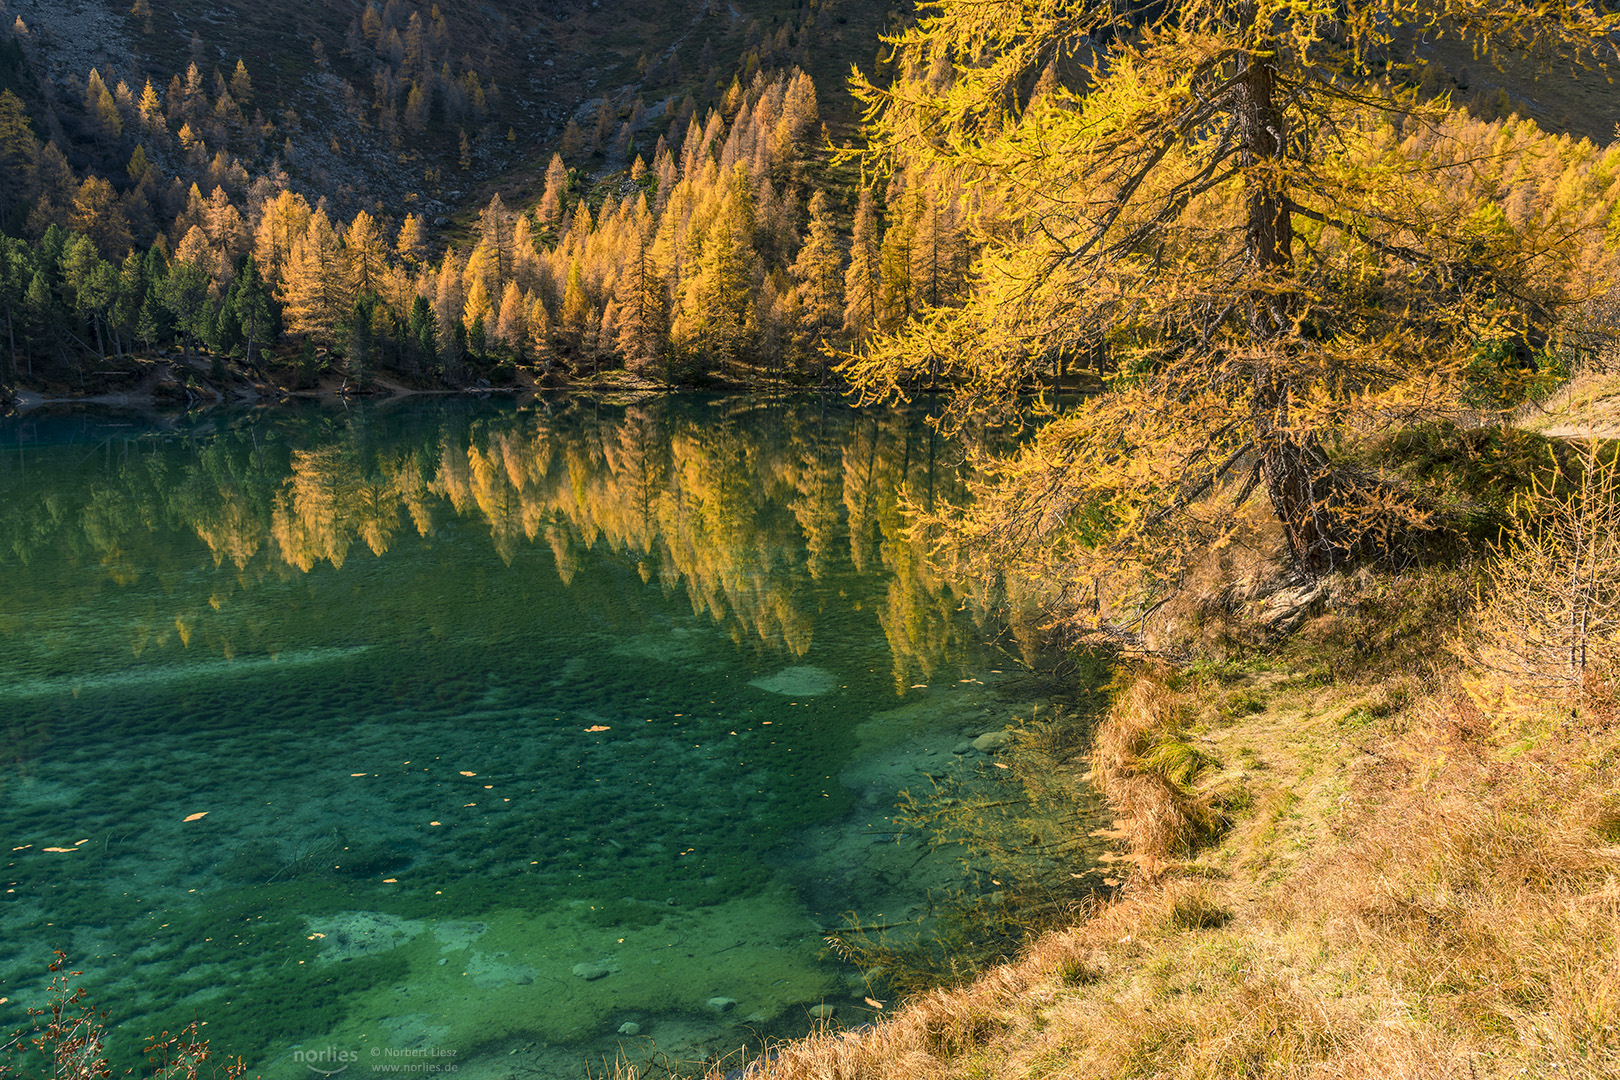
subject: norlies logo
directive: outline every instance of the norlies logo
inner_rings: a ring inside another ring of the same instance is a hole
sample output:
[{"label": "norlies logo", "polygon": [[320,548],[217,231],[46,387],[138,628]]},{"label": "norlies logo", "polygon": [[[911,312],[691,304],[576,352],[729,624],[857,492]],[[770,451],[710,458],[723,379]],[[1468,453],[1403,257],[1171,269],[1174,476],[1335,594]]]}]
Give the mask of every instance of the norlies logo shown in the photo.
[{"label": "norlies logo", "polygon": [[359,1058],[359,1054],[352,1050],[341,1050],[335,1047],[329,1046],[321,1049],[297,1049],[293,1051],[293,1060],[303,1064],[311,1072],[330,1077],[344,1071]]}]

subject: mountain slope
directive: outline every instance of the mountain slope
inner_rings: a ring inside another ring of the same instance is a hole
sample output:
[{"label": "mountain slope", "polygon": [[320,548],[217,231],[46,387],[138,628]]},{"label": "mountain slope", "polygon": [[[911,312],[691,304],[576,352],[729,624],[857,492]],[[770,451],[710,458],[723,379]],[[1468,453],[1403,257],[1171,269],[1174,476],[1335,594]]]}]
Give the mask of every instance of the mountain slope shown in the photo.
[{"label": "mountain slope", "polygon": [[[76,169],[101,172],[119,185],[121,166],[142,135],[127,124],[120,138],[102,139],[80,107],[92,69],[128,110],[150,81],[174,120],[188,119],[213,154],[223,149],[253,175],[284,169],[292,186],[345,212],[414,203],[431,217],[451,211],[477,183],[549,158],[573,120],[595,167],[622,166],[612,153],[620,127],[633,117],[650,145],[688,94],[701,111],[740,74],[744,82],[761,66],[801,65],[833,100],[852,62],[869,63],[888,9],[840,0],[753,0],[672,4],[646,0],[509,0],[499,4],[443,5],[398,0],[312,4],[275,0],[140,0],[130,9],[120,0],[91,0],[71,6],[48,0],[0,0],[0,16],[13,25],[32,72],[33,93],[21,89],[42,135],[56,139]],[[240,61],[252,83],[251,100],[232,100],[243,115],[234,128],[176,115],[173,97],[203,93],[212,107]],[[829,100],[825,114],[837,128],[852,117],[847,105]]]}]

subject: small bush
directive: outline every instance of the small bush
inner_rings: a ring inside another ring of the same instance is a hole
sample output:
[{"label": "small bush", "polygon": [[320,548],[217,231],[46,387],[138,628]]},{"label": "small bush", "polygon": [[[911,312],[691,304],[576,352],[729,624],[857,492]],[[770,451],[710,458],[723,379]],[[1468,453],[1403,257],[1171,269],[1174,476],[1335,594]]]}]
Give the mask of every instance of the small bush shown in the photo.
[{"label": "small bush", "polygon": [[[30,1031],[22,1031],[0,1041],[0,1077],[17,1077],[21,1080],[106,1080],[114,1074],[105,1052],[106,1017],[86,1000],[86,990],[71,983],[81,972],[64,970],[67,956],[59,951],[48,969],[53,973],[45,1006],[27,1010],[35,1023]],[[201,1022],[196,1020],[174,1036],[167,1032],[148,1038],[145,1051],[150,1070],[143,1075],[153,1080],[239,1080],[248,1071],[240,1058],[216,1060],[206,1039],[197,1037]]]},{"label": "small bush", "polygon": [[[1620,461],[1612,450],[1602,455],[1595,440],[1589,442],[1568,475],[1537,487],[1488,569],[1489,595],[1480,612],[1474,637],[1462,650],[1467,664],[1502,688],[1501,706],[1513,695],[1548,705],[1579,708],[1590,699],[1603,712],[1612,697],[1611,681],[1620,669]],[[1492,687],[1481,687],[1484,697],[1495,698]]]}]

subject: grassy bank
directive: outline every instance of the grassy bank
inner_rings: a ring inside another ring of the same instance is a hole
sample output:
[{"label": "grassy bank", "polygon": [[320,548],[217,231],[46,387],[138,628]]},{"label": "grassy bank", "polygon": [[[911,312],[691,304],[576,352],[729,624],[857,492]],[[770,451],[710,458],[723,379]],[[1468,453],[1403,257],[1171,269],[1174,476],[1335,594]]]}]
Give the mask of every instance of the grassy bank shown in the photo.
[{"label": "grassy bank", "polygon": [[1067,928],[1041,936],[1015,961],[990,970],[966,987],[923,993],[873,1027],[850,1033],[831,1027],[779,1050],[755,1075],[786,1080],[869,1080],[1151,1077],[1612,1077],[1620,1074],[1620,720],[1606,659],[1614,639],[1589,641],[1594,663],[1573,691],[1546,692],[1487,661],[1529,631],[1504,624],[1517,569],[1537,557],[1523,547],[1551,534],[1531,526],[1517,547],[1479,548],[1442,568],[1372,571],[1335,581],[1324,606],[1287,637],[1232,651],[1222,664],[1138,666],[1122,676],[1096,737],[1091,776],[1114,812],[1118,892]]}]

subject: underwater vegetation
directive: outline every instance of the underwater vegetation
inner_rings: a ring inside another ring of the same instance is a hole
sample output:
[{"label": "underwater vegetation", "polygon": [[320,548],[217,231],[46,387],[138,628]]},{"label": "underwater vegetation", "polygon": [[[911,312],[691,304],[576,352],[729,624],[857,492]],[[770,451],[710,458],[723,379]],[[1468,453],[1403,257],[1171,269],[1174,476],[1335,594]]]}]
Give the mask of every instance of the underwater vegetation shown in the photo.
[{"label": "underwater vegetation", "polygon": [[[866,901],[854,879],[819,877],[840,824],[886,821],[894,802],[858,794],[841,776],[853,758],[938,728],[946,744],[993,724],[981,630],[947,582],[920,570],[895,492],[908,481],[938,493],[963,482],[948,450],[915,416],[792,405],[761,409],[672,402],[545,411],[433,406],[374,415],[249,417],[181,435],[30,425],[20,451],[0,455],[1,714],[0,825],[12,838],[0,911],[0,997],[44,1001],[38,957],[62,949],[110,1015],[103,1046],[118,1067],[140,1061],[142,1036],[207,1018],[209,1038],[268,1076],[294,1075],[292,1053],[319,1040],[471,1048],[509,1037],[556,1052],[611,1053],[626,1022],[667,1048],[807,1023],[811,1005],[852,992],[849,968],[824,953],[823,926]],[[921,718],[884,744],[857,733],[873,716],[913,700]],[[913,888],[894,873],[881,896]]]}]

